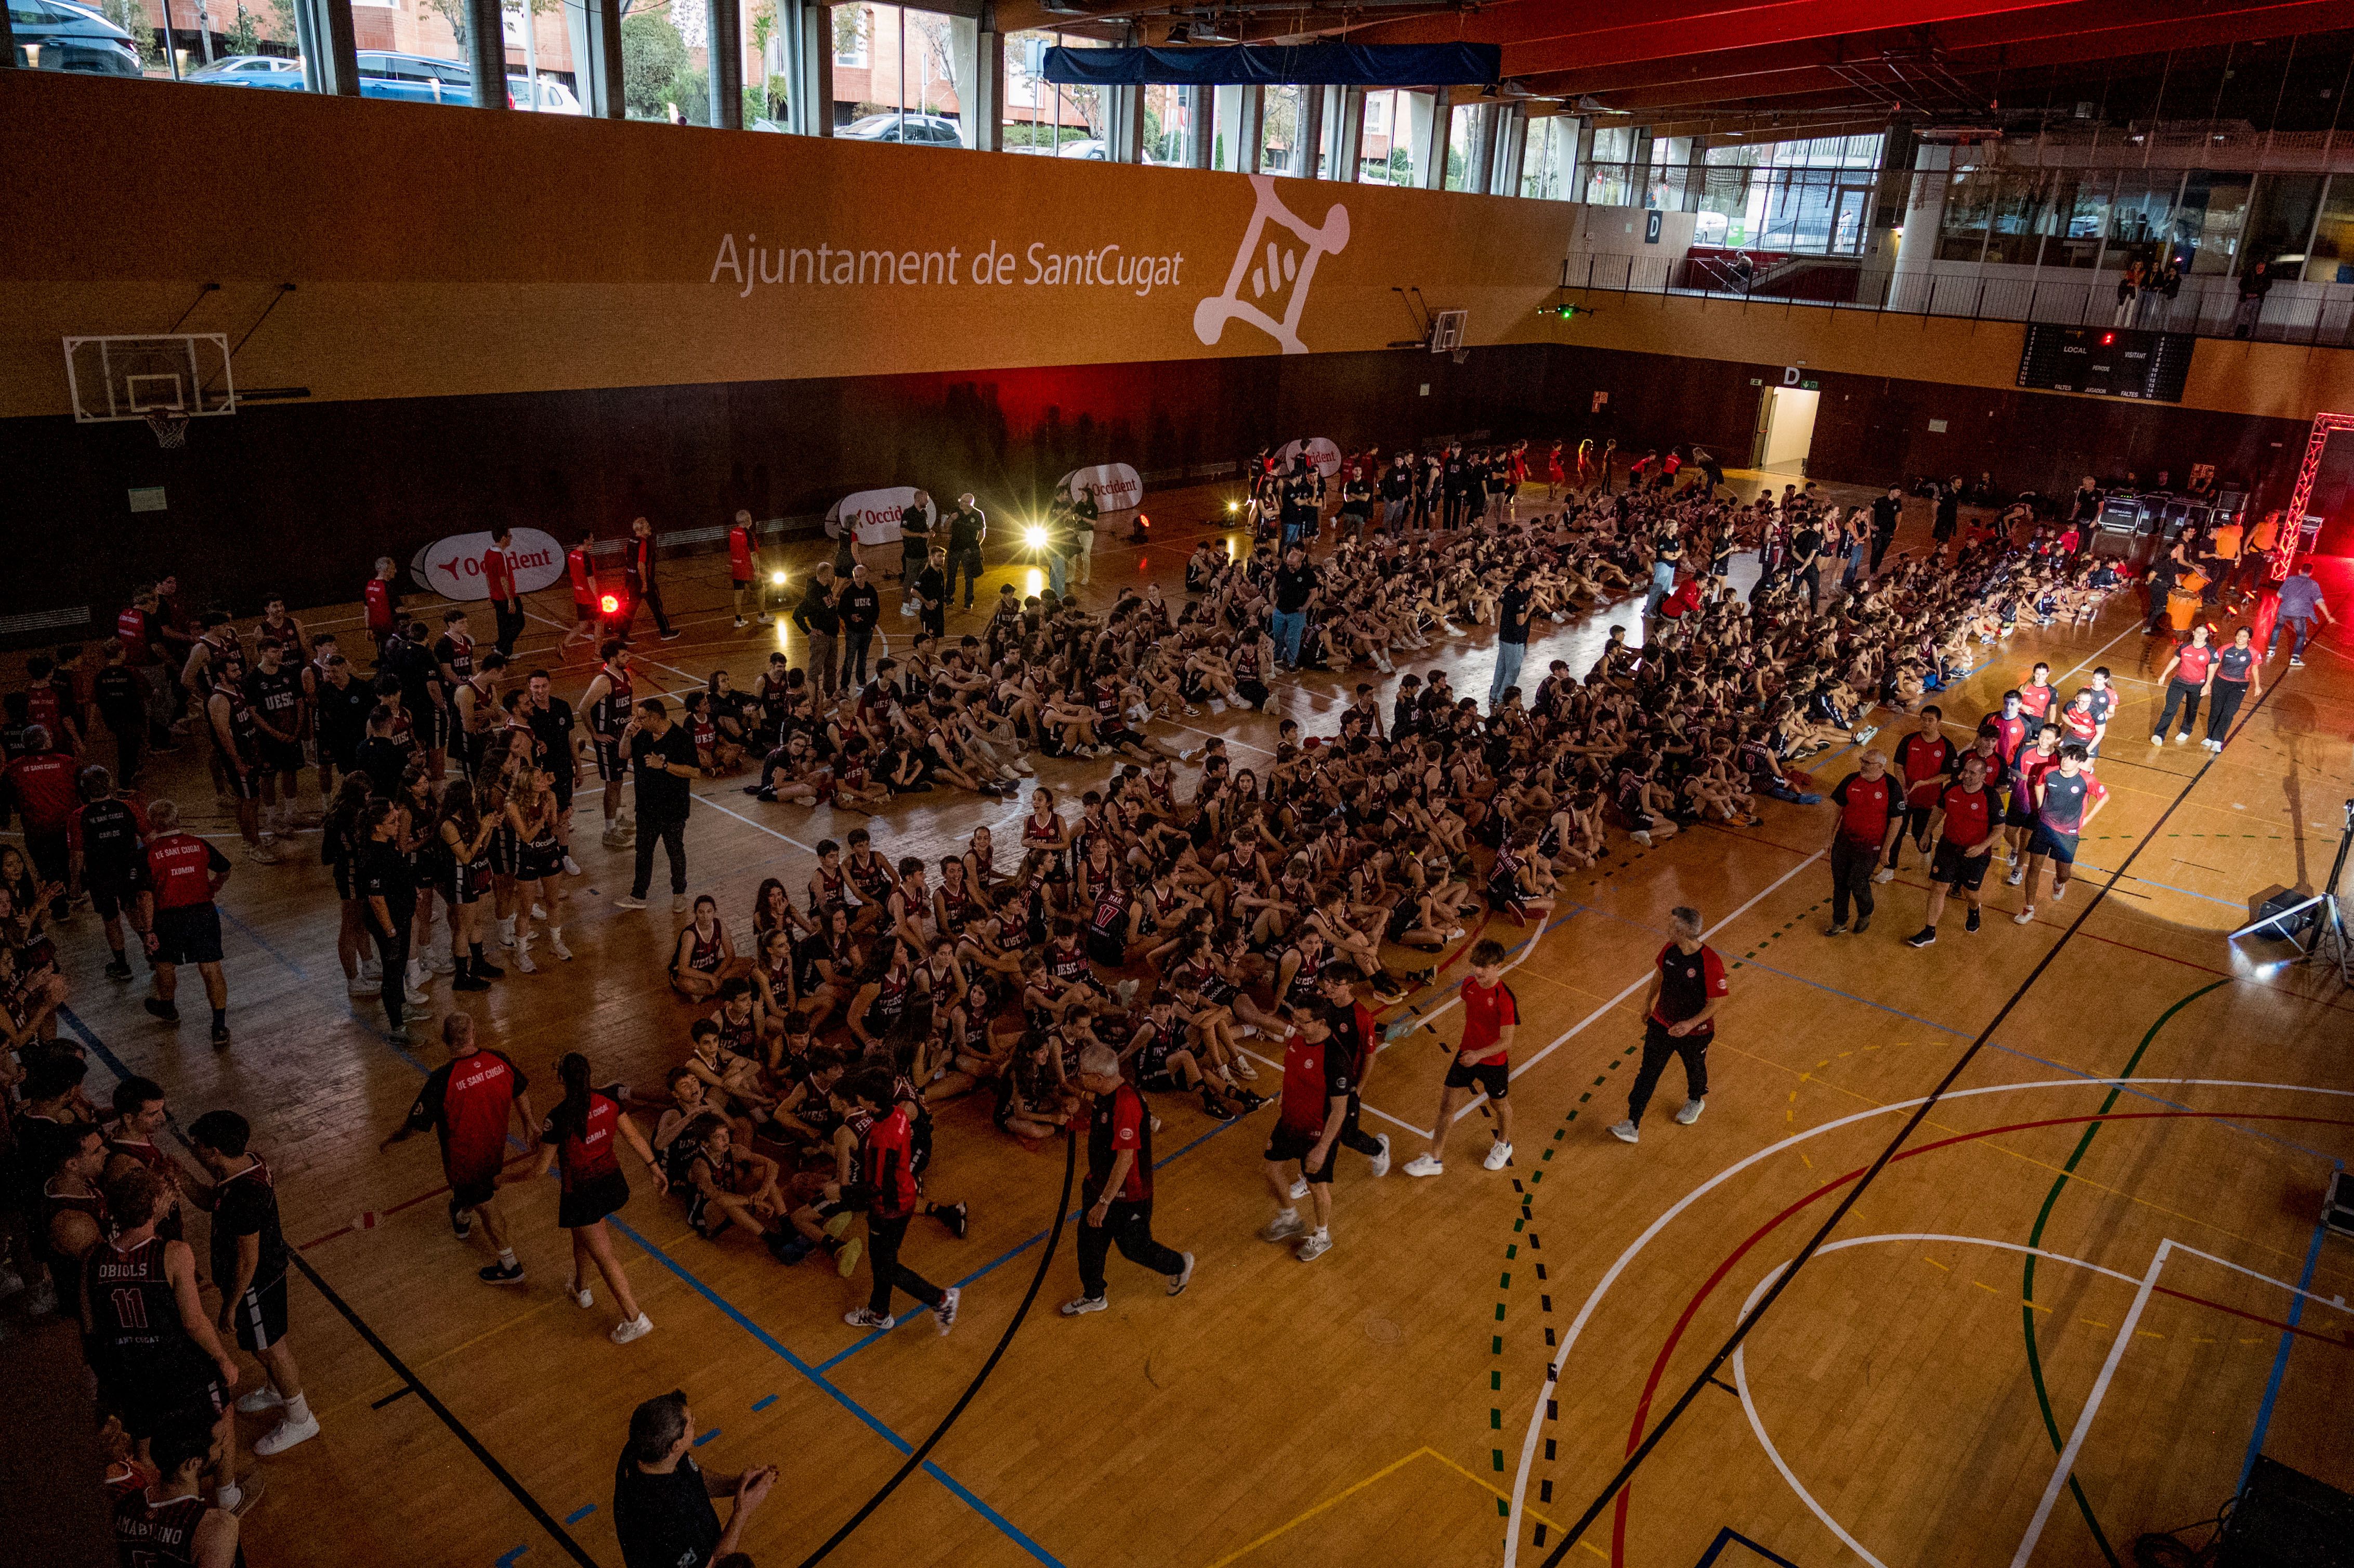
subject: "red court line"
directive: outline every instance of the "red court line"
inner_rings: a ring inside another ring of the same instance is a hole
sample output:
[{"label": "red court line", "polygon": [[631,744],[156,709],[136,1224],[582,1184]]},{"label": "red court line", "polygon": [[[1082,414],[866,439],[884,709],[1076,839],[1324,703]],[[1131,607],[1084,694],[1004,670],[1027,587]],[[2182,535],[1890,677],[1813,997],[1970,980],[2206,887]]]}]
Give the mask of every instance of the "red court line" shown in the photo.
[{"label": "red court line", "polygon": [[2219,1311],[2276,1330],[2323,1342],[2340,1349],[2354,1349],[2354,1340],[2335,1337],[2232,1308],[2208,1298],[2155,1285],[2153,1292],[2205,1306]]},{"label": "red court line", "polygon": [[[1630,1454],[1641,1444],[1649,1412],[1668,1362],[1692,1319],[1712,1293],[1751,1250],[1783,1224],[1821,1198],[1858,1180],[1868,1167],[1860,1167],[1836,1178],[1794,1202],[1749,1234],[1720,1265],[1689,1301],[1659,1351],[1648,1377],[1631,1425],[1626,1451]],[[2298,1115],[2168,1110],[2152,1112],[2106,1113],[2026,1121],[1961,1134],[1899,1152],[1890,1164],[1989,1137],[2051,1127],[2140,1119],[2215,1119],[2278,1121],[2354,1127],[2354,1120]],[[1614,1510],[1611,1559],[1615,1568],[1624,1568],[1626,1530],[1633,1483],[1631,1479],[1619,1492]]]}]

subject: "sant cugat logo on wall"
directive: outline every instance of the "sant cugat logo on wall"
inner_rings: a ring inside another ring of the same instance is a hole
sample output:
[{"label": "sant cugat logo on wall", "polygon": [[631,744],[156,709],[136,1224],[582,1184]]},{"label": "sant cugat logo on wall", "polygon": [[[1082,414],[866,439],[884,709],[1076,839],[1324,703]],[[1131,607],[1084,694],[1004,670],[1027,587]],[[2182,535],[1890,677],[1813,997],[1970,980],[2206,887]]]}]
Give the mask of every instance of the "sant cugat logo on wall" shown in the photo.
[{"label": "sant cugat logo on wall", "polygon": [[[1297,333],[1314,273],[1322,257],[1345,249],[1351,233],[1347,209],[1336,204],[1329,208],[1321,228],[1313,228],[1282,204],[1273,176],[1251,175],[1257,202],[1232,266],[1224,292],[1200,301],[1194,312],[1194,333],[1205,346],[1217,344],[1228,321],[1239,320],[1258,327],[1274,338],[1287,355],[1310,352]],[[1282,307],[1279,318],[1260,306],[1261,301]],[[1246,281],[1251,298],[1242,297]],[[1294,238],[1304,249],[1291,249]]]},{"label": "sant cugat logo on wall", "polygon": [[[1044,287],[1116,289],[1139,300],[1188,285],[1183,251],[1144,252],[1114,242],[1072,246],[1056,238],[1004,243],[986,236],[979,247],[896,250],[831,243],[761,242],[757,233],[721,235],[706,279],[748,299],[758,287],[788,289]],[[1348,211],[1339,204],[1329,208],[1320,227],[1313,227],[1283,206],[1272,176],[1251,175],[1257,204],[1221,293],[1198,301],[1192,323],[1202,344],[1215,345],[1231,320],[1264,330],[1288,355],[1309,352],[1298,332],[1313,277],[1322,258],[1345,249],[1351,233]]]}]

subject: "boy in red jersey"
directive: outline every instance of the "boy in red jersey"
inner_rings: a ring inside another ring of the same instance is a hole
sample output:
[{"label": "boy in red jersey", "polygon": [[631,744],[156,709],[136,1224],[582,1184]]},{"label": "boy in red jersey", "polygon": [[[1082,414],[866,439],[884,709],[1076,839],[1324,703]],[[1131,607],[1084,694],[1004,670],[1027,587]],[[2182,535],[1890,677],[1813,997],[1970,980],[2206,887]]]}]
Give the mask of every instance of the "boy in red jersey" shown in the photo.
[{"label": "boy in red jersey", "polygon": [[2020,701],[2020,715],[2026,722],[2026,740],[2031,744],[2051,715],[2058,694],[2049,680],[2050,665],[2039,661],[2031,669],[2030,678],[2018,688]]},{"label": "boy in red jersey", "polygon": [[375,565],[375,574],[364,587],[363,599],[366,623],[377,646],[381,669],[385,646],[398,632],[401,621],[398,612],[400,597],[396,581],[398,567],[392,557],[378,557]]},{"label": "boy in red jersey", "polygon": [[1925,927],[1906,940],[1912,948],[1925,948],[1935,942],[1939,917],[1949,892],[1962,891],[1967,897],[1967,931],[1976,933],[1981,927],[1980,888],[1990,861],[1999,822],[1999,797],[1988,786],[1988,758],[1975,749],[1961,758],[1958,782],[1945,788],[1932,814],[1931,830],[1935,838]]},{"label": "boy in red jersey", "polygon": [[1352,1053],[1336,1047],[1331,1030],[1319,1012],[1306,1007],[1296,1011],[1285,1044],[1278,1119],[1264,1155],[1263,1172],[1278,1209],[1273,1220],[1257,1233],[1262,1240],[1278,1244],[1306,1230],[1294,1204],[1287,1169],[1296,1163],[1312,1195],[1318,1223],[1295,1251],[1300,1262],[1312,1261],[1330,1250],[1331,1188],[1334,1150],[1350,1104]]},{"label": "boy in red jersey", "polygon": [[875,1070],[843,1081],[835,1090],[866,1125],[854,1166],[855,1181],[844,1192],[845,1202],[868,1213],[868,1255],[873,1285],[868,1306],[845,1314],[844,1321],[854,1327],[886,1331],[896,1324],[890,1309],[894,1289],[904,1291],[933,1310],[939,1334],[949,1333],[959,1310],[960,1290],[937,1287],[899,1261],[899,1250],[919,1202],[912,1123],[903,1104],[897,1103],[887,1071]]},{"label": "boy in red jersey", "polygon": [[1501,980],[1507,950],[1499,941],[1483,939],[1470,952],[1471,971],[1458,991],[1466,1021],[1460,1044],[1445,1078],[1437,1118],[1426,1151],[1403,1168],[1407,1174],[1425,1178],[1442,1173],[1444,1150],[1460,1095],[1475,1086],[1484,1093],[1494,1108],[1497,1123],[1483,1166],[1490,1171],[1501,1170],[1512,1156],[1509,1054],[1519,1024],[1516,995]]},{"label": "boy in red jersey", "polygon": [[1897,765],[1904,782],[1902,827],[1889,838],[1886,859],[1873,879],[1882,885],[1893,881],[1901,860],[1903,843],[1909,833],[1925,858],[1930,853],[1927,825],[1938,797],[1953,777],[1956,763],[1956,750],[1942,733],[1942,710],[1934,704],[1921,709],[1917,732],[1904,737],[1897,746]]},{"label": "boy in red jersey", "polygon": [[451,1060],[432,1072],[400,1127],[380,1143],[380,1152],[429,1127],[436,1132],[451,1192],[449,1210],[454,1234],[463,1242],[480,1215],[498,1259],[477,1273],[485,1284],[521,1284],[525,1275],[510,1245],[507,1222],[498,1196],[498,1179],[505,1160],[510,1117],[517,1114],[525,1138],[536,1138],[540,1126],[533,1117],[525,1074],[502,1052],[476,1044],[473,1020],[462,1012],[446,1015],[441,1034]]},{"label": "boy in red jersey", "polygon": [[761,563],[753,518],[748,510],[737,510],[727,535],[735,626],[740,629],[748,624],[744,608],[748,592],[752,594],[759,625],[772,625],[773,618],[764,608],[764,592],[758,581]]}]

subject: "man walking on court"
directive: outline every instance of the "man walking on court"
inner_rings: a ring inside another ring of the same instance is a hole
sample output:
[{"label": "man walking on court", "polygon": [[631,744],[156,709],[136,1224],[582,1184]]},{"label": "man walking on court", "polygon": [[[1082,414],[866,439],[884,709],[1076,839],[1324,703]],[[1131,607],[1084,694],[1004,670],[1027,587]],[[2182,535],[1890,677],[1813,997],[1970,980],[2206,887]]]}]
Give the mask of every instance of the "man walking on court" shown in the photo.
[{"label": "man walking on court", "polygon": [[1079,1084],[1094,1099],[1088,1132],[1088,1171],[1083,1189],[1086,1200],[1076,1246],[1083,1293],[1060,1308],[1066,1318],[1104,1310],[1108,1305],[1105,1264],[1114,1245],[1131,1262],[1167,1277],[1166,1295],[1181,1295],[1190,1282],[1194,1266],[1193,1255],[1171,1249],[1151,1235],[1152,1179],[1151,1118],[1136,1088],[1120,1076],[1118,1054],[1109,1047],[1096,1044],[1081,1052]]},{"label": "man walking on court", "polygon": [[1639,1140],[1639,1123],[1670,1058],[1681,1058],[1687,1084],[1687,1100],[1673,1117],[1679,1125],[1691,1126],[1702,1113],[1707,1088],[1706,1052],[1713,1034],[1713,1019],[1728,991],[1726,971],[1720,956],[1702,941],[1703,924],[1697,910],[1680,906],[1670,912],[1671,940],[1660,949],[1643,1010],[1646,1021],[1643,1055],[1630,1093],[1627,1118],[1608,1129],[1613,1136],[1630,1145]]},{"label": "man walking on court", "polygon": [[525,1275],[510,1245],[508,1225],[498,1193],[498,1178],[505,1161],[510,1117],[519,1112],[522,1134],[535,1139],[540,1125],[532,1112],[525,1076],[503,1052],[477,1045],[472,1017],[454,1011],[443,1019],[442,1037],[450,1060],[431,1073],[402,1124],[380,1143],[380,1152],[426,1128],[435,1130],[451,1193],[448,1207],[454,1234],[463,1242],[480,1217],[498,1258],[478,1273],[489,1284],[520,1284]]},{"label": "man walking on court", "polygon": [[1874,906],[1872,886],[1874,871],[1904,821],[1896,810],[1893,782],[1887,776],[1887,755],[1876,749],[1864,752],[1860,771],[1840,781],[1830,796],[1842,809],[1828,852],[1833,878],[1832,923],[1825,934],[1836,937],[1849,931],[1849,906],[1851,899],[1855,906],[1854,930],[1860,935],[1868,928]]},{"label": "man walking on court", "polygon": [[1458,1051],[1445,1077],[1438,1110],[1427,1150],[1404,1168],[1408,1176],[1429,1177],[1442,1174],[1444,1149],[1454,1118],[1458,1096],[1476,1086],[1487,1095],[1498,1122],[1483,1166],[1490,1171],[1503,1169],[1512,1155],[1509,1054],[1518,1029],[1517,998],[1502,978],[1507,950],[1500,942],[1485,938],[1471,948],[1470,971],[1458,991],[1466,1020]]},{"label": "man walking on court", "polygon": [[650,519],[641,516],[633,519],[626,560],[631,601],[627,608],[629,619],[620,629],[625,639],[641,603],[651,611],[660,638],[667,642],[682,635],[668,620],[656,577],[657,544]]},{"label": "man walking on court", "polygon": [[511,660],[519,639],[525,629],[525,616],[510,553],[513,544],[512,528],[503,523],[493,528],[491,546],[481,561],[488,598],[493,611],[496,652]]},{"label": "man walking on court", "polygon": [[2290,662],[2291,667],[2303,667],[2302,654],[2312,634],[2314,617],[2318,616],[2324,625],[2334,624],[2334,618],[2323,601],[2321,588],[2314,578],[2310,556],[2300,562],[2295,573],[2283,582],[2278,594],[2277,616],[2266,641],[2265,660],[2275,656],[2283,622],[2289,622],[2293,636]]}]

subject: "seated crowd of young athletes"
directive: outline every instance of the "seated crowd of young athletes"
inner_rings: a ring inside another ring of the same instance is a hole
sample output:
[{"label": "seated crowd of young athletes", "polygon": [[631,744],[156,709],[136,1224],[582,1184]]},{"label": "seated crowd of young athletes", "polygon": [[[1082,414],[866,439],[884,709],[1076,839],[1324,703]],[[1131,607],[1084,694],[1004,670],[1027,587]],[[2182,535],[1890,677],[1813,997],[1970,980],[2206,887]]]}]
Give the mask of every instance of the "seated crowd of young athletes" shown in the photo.
[{"label": "seated crowd of young athletes", "polygon": [[[1263,1234],[1313,1259],[1328,1248],[1332,1150],[1345,1145],[1388,1169],[1388,1141],[1356,1126],[1383,1012],[1436,980],[1435,959],[1484,913],[1498,934],[1532,941],[1555,907],[1558,879],[1700,822],[1756,823],[1757,796],[1813,803],[1799,761],[1835,744],[1871,741],[1875,710],[1914,714],[1943,752],[1906,748],[1902,805],[1884,800],[1858,893],[1955,813],[1921,792],[1969,780],[1927,699],[2022,619],[2088,621],[2115,577],[2049,527],[2001,530],[1880,567],[1868,524],[1794,489],[1743,505],[1664,472],[1617,495],[1593,490],[1532,518],[1465,505],[1454,527],[1368,526],[1349,477],[1332,546],[1315,555],[1326,516],[1237,556],[1211,541],[1187,560],[1182,604],[1148,584],[1097,613],[1072,599],[1005,595],[974,636],[920,638],[854,690],[778,654],[745,694],[715,673],[689,711],[699,761],[714,773],[757,755],[759,800],[882,812],[896,795],[942,786],[1012,795],[1040,754],[1117,763],[1071,807],[1044,786],[1002,849],[987,828],[934,864],[878,851],[865,827],[823,842],[804,882],[760,884],[744,950],[712,898],[696,899],[670,954],[669,983],[695,1012],[677,1065],[659,1086],[590,1091],[585,1060],[567,1058],[565,1112],[535,1130],[564,1171],[577,1298],[599,1269],[623,1308],[620,1342],[651,1329],[601,1243],[620,1144],[636,1146],[705,1237],[750,1236],[785,1263],[822,1253],[845,1278],[866,1254],[875,1293],[850,1322],[887,1328],[895,1288],[953,1322],[956,1298],[897,1260],[908,1221],[928,1213],[961,1238],[968,1210],[923,1192],[939,1107],[985,1096],[995,1128],[1030,1145],[1090,1123],[1103,1050],[1134,1087],[1226,1121],[1259,1107],[1254,1037],[1347,1095],[1348,1115],[1315,1137],[1287,1109],[1267,1156],[1279,1213]],[[387,638],[372,683],[275,607],[252,665],[273,677],[299,657],[292,717],[251,683],[242,641],[224,619],[207,624],[184,683],[257,860],[292,817],[306,732],[323,786],[323,851],[343,900],[339,948],[353,993],[377,991],[397,1033],[443,962],[460,991],[532,968],[535,931],[561,960],[573,786],[584,741],[605,781],[606,844],[628,843],[620,747],[635,717],[627,645],[607,642],[577,720],[544,669],[507,690],[503,653],[475,654],[458,610],[430,649],[419,620]],[[199,1303],[193,1257],[169,1242],[180,1201],[213,1202],[199,1179],[121,1148],[161,1126],[161,1090],[132,1079],[104,1111],[81,1099],[82,1049],[56,1033],[67,994],[50,935],[85,895],[100,906],[119,980],[132,976],[122,925],[154,936],[153,841],[177,813],[126,797],[86,753],[96,711],[47,671],[58,723],[12,726],[6,797],[27,821],[28,854],[0,847],[0,1065],[16,1107],[10,1202],[24,1282],[101,1280],[122,1309],[90,1340],[101,1387],[161,1479],[143,1482],[140,1508],[172,1507],[208,1467],[233,1507],[232,1359]],[[1180,750],[1146,731],[1154,719],[1268,706],[1278,670],[1374,671],[1490,624],[1510,658],[1483,705],[1435,664],[1384,694],[1362,680],[1325,736],[1281,719],[1265,763],[1240,765],[1220,739]],[[1485,1033],[1458,1053],[1427,1150],[1406,1169],[1435,1176],[1460,1095],[1482,1090],[1495,1117],[1488,1168],[1511,1159],[1504,945],[1468,952]],[[1985,722],[1970,749],[2009,774],[2038,757],[2073,779],[2082,759],[2031,737],[2021,715],[2095,751],[2113,695],[2099,673],[2059,709],[2040,673]],[[1512,679],[1530,629],[1649,588],[1642,644],[1613,633],[1582,675],[1556,659],[1527,694]],[[282,1327],[283,1259],[236,1330],[276,1380],[255,1393],[310,1435]],[[223,1112],[196,1150],[217,1187],[251,1165],[242,1120]],[[2001,817],[2040,869],[2039,773]],[[276,1231],[214,1232],[213,1281],[256,1278],[237,1237]],[[163,720],[151,703],[126,717],[125,770]],[[1762,568],[1745,600],[1727,579],[1742,552]],[[499,1227],[492,1284],[523,1277]],[[217,930],[206,976],[224,1044]],[[2187,655],[2182,679],[2223,673],[2229,662]],[[228,863],[213,851],[196,880],[217,893]],[[494,1212],[496,1177],[452,1222]],[[133,1332],[132,1318],[169,1315],[185,1331]],[[446,1028],[454,1064],[487,1050]],[[445,1104],[420,1105],[414,1125],[448,1127]],[[1315,1188],[1313,1231],[1287,1205]]]}]

